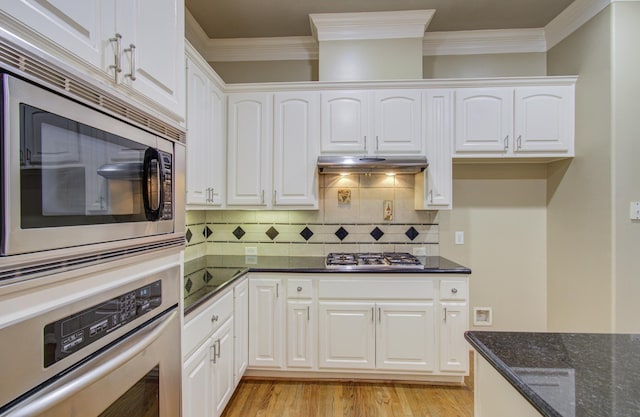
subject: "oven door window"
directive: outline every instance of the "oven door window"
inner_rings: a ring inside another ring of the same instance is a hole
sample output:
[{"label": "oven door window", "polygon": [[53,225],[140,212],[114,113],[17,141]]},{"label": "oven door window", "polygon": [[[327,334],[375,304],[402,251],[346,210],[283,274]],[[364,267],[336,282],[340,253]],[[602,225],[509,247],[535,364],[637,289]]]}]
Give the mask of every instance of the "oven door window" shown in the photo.
[{"label": "oven door window", "polygon": [[124,416],[139,417],[160,417],[160,408],[159,393],[160,379],[159,366],[156,366],[135,384],[103,412],[98,417],[120,417]]},{"label": "oven door window", "polygon": [[148,146],[68,119],[22,103],[20,109],[21,124],[20,181],[21,207],[21,225],[22,229],[147,221],[142,193],[144,172],[143,166]]}]

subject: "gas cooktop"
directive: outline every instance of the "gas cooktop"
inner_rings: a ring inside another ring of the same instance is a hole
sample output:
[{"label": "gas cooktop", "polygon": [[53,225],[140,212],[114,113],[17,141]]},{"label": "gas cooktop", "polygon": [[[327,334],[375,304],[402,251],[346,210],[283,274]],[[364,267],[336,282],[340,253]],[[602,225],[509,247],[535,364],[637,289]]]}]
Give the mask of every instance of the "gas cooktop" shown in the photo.
[{"label": "gas cooktop", "polygon": [[423,264],[414,256],[408,253],[384,252],[386,253],[330,253],[327,257],[325,263],[327,268],[332,269],[342,269],[347,270],[352,269],[403,268],[424,269]]}]

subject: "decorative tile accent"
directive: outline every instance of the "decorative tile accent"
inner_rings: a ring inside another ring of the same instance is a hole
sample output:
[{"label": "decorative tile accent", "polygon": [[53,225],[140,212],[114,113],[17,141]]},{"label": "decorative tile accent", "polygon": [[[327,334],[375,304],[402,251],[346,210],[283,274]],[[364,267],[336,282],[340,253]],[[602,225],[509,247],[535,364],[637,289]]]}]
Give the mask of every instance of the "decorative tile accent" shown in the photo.
[{"label": "decorative tile accent", "polygon": [[412,242],[419,234],[419,233],[412,225],[405,233],[405,234]]},{"label": "decorative tile accent", "polygon": [[207,270],[205,270],[205,273],[203,275],[203,281],[208,284],[211,280],[213,277],[213,275]]},{"label": "decorative tile accent", "polygon": [[188,244],[193,236],[193,235],[190,229],[188,227],[186,233],[185,237]]},{"label": "decorative tile accent", "polygon": [[269,228],[265,233],[271,240],[274,240],[279,234],[279,233],[273,226]]},{"label": "decorative tile accent", "polygon": [[204,234],[205,239],[208,239],[213,233],[211,229],[207,226],[206,226],[203,231],[203,236]]},{"label": "decorative tile accent", "polygon": [[300,233],[301,236],[307,241],[315,234],[307,227],[305,227]]},{"label": "decorative tile accent", "polygon": [[380,229],[377,227],[375,227],[370,233],[370,234],[377,242],[384,234],[384,232]]},{"label": "decorative tile accent", "polygon": [[345,239],[348,235],[349,234],[345,228],[341,227],[335,232],[335,234],[341,241]]},{"label": "decorative tile accent", "polygon": [[187,292],[190,292],[193,285],[193,283],[190,278],[188,278],[185,284],[185,288]]},{"label": "decorative tile accent", "polygon": [[239,226],[232,232],[235,237],[239,240],[245,235],[245,231]]}]

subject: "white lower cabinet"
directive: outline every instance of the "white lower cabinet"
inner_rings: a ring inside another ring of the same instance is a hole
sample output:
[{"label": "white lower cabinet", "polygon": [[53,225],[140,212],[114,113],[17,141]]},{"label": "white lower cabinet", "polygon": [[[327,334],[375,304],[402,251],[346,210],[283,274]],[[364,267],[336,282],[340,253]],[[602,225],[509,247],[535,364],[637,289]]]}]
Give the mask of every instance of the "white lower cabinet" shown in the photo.
[{"label": "white lower cabinet", "polygon": [[287,300],[287,360],[286,364],[288,368],[297,368],[312,369],[315,365],[317,332],[315,324],[316,320],[315,304],[310,300]]},{"label": "white lower cabinet", "polygon": [[464,339],[464,333],[468,328],[468,308],[466,303],[456,302],[441,302],[442,314],[442,322],[440,325],[440,371],[467,372],[468,368],[468,353],[469,349]]},{"label": "white lower cabinet", "polygon": [[232,395],[247,366],[248,291],[246,278],[215,297],[208,303],[186,316],[182,337],[184,359],[183,372],[183,413],[183,417],[219,417]]},{"label": "white lower cabinet", "polygon": [[374,303],[362,302],[330,302],[320,301],[319,306],[319,368],[371,369],[375,368],[375,350]]},{"label": "white lower cabinet", "polygon": [[284,287],[281,279],[271,278],[250,278],[249,283],[249,366],[265,368],[283,368],[284,334],[283,330],[285,325],[283,313],[284,303]]}]

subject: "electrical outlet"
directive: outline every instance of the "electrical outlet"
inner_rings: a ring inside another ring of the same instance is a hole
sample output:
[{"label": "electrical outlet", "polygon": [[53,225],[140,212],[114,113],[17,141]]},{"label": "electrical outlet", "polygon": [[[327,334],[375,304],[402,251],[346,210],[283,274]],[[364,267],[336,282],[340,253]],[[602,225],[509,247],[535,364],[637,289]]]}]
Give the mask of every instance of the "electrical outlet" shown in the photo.
[{"label": "electrical outlet", "polygon": [[473,321],[475,326],[492,326],[492,307],[474,307]]},{"label": "electrical outlet", "polygon": [[248,256],[256,256],[257,254],[257,247],[245,247],[245,255]]},{"label": "electrical outlet", "polygon": [[633,220],[640,220],[640,201],[632,201],[630,204],[630,219]]}]

